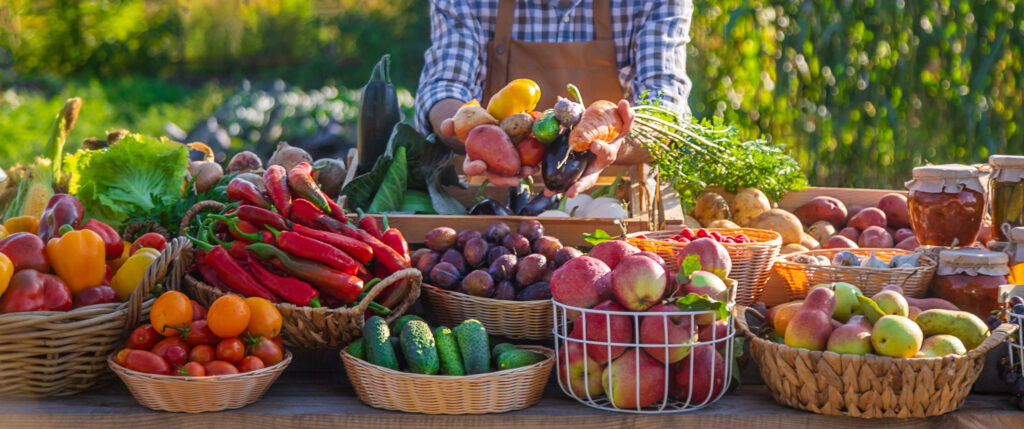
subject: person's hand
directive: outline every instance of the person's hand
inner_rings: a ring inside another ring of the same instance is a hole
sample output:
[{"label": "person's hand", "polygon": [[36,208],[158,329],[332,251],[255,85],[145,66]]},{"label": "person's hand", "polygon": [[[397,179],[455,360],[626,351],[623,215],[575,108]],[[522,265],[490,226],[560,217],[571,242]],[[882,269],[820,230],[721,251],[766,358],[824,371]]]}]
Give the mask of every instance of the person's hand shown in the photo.
[{"label": "person's hand", "polygon": [[[590,144],[589,149],[596,157],[586,169],[580,179],[567,190],[566,195],[571,198],[595,185],[601,171],[614,162],[625,138],[629,135],[634,117],[634,112],[628,101],[624,99],[618,102],[618,111],[623,124],[618,137],[610,142],[595,140]],[[545,195],[550,196],[556,193],[545,188]]]},{"label": "person's hand", "polygon": [[[499,186],[517,186],[520,182],[520,178],[533,175],[537,172],[537,167],[522,166],[519,170],[519,174],[515,176],[506,176],[500,175],[487,171],[487,165],[484,161],[472,159],[467,154],[463,163],[463,170],[466,175],[471,176],[485,175],[490,183]],[[453,120],[449,118],[442,122],[440,130],[442,134],[449,136],[454,136],[454,127]]]}]

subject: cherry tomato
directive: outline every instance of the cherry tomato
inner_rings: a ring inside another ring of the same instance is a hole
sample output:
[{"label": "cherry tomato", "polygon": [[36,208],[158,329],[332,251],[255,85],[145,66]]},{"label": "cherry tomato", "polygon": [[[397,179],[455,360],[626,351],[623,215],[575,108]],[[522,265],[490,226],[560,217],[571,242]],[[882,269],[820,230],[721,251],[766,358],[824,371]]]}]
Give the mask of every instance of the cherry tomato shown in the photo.
[{"label": "cherry tomato", "polygon": [[198,320],[205,319],[207,314],[207,309],[195,300],[191,300],[191,303],[193,311],[193,320]]},{"label": "cherry tomato", "polygon": [[238,374],[239,372],[235,366],[227,362],[219,360],[215,360],[205,364],[206,375],[210,376],[223,375]]},{"label": "cherry tomato", "polygon": [[709,231],[709,236],[715,240],[721,242],[723,238],[721,234],[716,231],[711,231],[710,233]]},{"label": "cherry tomato", "polygon": [[262,336],[273,337],[278,336],[280,332],[282,324],[282,316],[275,306],[269,301],[263,298],[257,297],[251,297],[244,299],[250,309],[251,314],[246,331],[249,336],[256,337]]},{"label": "cherry tomato", "polygon": [[248,326],[251,316],[251,310],[245,300],[237,295],[227,294],[219,298],[211,305],[207,315],[207,319],[210,330],[216,335],[221,338],[228,338],[235,337],[243,333]]},{"label": "cherry tomato", "polygon": [[209,329],[207,320],[194,320],[189,323],[187,328],[182,332],[181,337],[191,346],[196,346],[202,344],[216,345],[221,340]]},{"label": "cherry tomato", "polygon": [[682,229],[679,235],[683,238],[689,240],[693,240],[691,239],[695,238],[694,234],[692,230],[688,228],[683,228],[685,229]]},{"label": "cherry tomato", "polygon": [[130,350],[126,355],[124,367],[135,371],[152,374],[170,375],[170,367],[164,359],[152,352],[141,350]]},{"label": "cherry tomato", "polygon": [[115,362],[120,365],[124,367],[126,359],[128,353],[133,349],[130,348],[124,348],[119,351],[115,357]]},{"label": "cherry tomato", "polygon": [[282,350],[284,350],[283,340],[281,336],[276,336],[270,339]]},{"label": "cherry tomato", "polygon": [[183,348],[187,351],[190,350],[190,347],[184,340],[177,336],[172,337],[166,337],[162,340],[157,343],[150,351],[163,357],[165,355],[168,348],[177,346]]},{"label": "cherry tomato", "polygon": [[266,337],[260,337],[253,340],[249,347],[249,354],[260,358],[266,366],[271,366],[275,365],[283,360],[283,350],[272,340]]},{"label": "cherry tomato", "polygon": [[216,353],[213,346],[206,344],[201,344],[192,348],[189,353],[189,360],[204,364],[216,359]]},{"label": "cherry tomato", "polygon": [[189,361],[183,365],[179,365],[172,371],[172,375],[185,376],[195,376],[200,377],[206,375],[206,370],[202,363],[197,362],[193,361]]},{"label": "cherry tomato", "polygon": [[241,362],[239,362],[237,367],[239,372],[243,373],[247,372],[251,372],[256,370],[263,369],[265,366],[264,362],[258,357],[250,355],[243,358]]},{"label": "cherry tomato", "polygon": [[220,341],[216,347],[216,355],[217,359],[229,362],[229,363],[236,364],[244,358],[245,354],[245,347],[241,340],[234,338],[229,338]]},{"label": "cherry tomato", "polygon": [[180,332],[170,327],[185,327],[188,322],[192,320],[192,311],[191,300],[181,292],[175,291],[168,291],[155,300],[150,311],[150,321],[158,333],[165,336],[170,336],[178,334]]},{"label": "cherry tomato", "polygon": [[173,367],[176,367],[185,364],[188,360],[190,351],[180,346],[175,345],[167,348],[161,357],[169,364]]},{"label": "cherry tomato", "polygon": [[158,342],[164,338],[154,329],[152,324],[147,323],[136,328],[130,336],[127,342],[127,346],[134,349],[145,350],[151,350]]}]

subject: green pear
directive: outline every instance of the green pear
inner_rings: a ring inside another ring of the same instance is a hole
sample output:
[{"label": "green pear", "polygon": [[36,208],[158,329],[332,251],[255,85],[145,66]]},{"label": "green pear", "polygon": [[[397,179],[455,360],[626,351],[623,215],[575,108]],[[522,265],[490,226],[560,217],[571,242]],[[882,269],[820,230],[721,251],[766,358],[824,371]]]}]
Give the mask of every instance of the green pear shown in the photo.
[{"label": "green pear", "polygon": [[941,357],[949,355],[962,355],[966,354],[966,349],[962,342],[956,337],[951,335],[941,334],[928,337],[923,341],[921,348],[915,357]]},{"label": "green pear", "polygon": [[856,297],[858,300],[862,313],[872,325],[877,322],[877,320],[884,316],[885,314],[873,300],[863,295],[857,295]]},{"label": "green pear", "polygon": [[968,350],[974,349],[982,343],[990,334],[989,328],[982,319],[969,312],[938,309],[922,311],[915,320],[922,330],[928,335],[945,334],[952,335],[958,338]]},{"label": "green pear", "polygon": [[836,296],[836,306],[832,316],[837,320],[846,323],[853,315],[862,314],[859,302],[857,298],[858,295],[863,295],[861,290],[857,287],[851,284],[843,282],[835,282],[832,286]]},{"label": "green pear", "polygon": [[909,316],[909,305],[905,297],[897,292],[890,290],[880,292],[872,297],[872,299],[885,314],[893,315],[897,315],[905,317]]},{"label": "green pear", "polygon": [[864,355],[872,352],[872,345],[870,339],[872,327],[865,316],[861,315],[853,315],[847,323],[835,329],[829,337],[826,350],[841,354],[845,354]]},{"label": "green pear", "polygon": [[887,315],[882,317],[874,324],[871,334],[871,342],[876,354],[897,358],[909,358],[915,356],[920,349],[923,342],[924,335],[920,327],[913,321],[908,318],[897,315]]}]

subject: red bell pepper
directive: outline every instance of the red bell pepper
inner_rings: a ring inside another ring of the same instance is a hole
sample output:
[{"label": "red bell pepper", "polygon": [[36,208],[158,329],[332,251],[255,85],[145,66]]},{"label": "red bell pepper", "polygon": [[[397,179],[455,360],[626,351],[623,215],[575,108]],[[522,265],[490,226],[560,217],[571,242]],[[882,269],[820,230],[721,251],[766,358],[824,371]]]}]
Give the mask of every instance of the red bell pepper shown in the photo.
[{"label": "red bell pepper", "polygon": [[162,252],[167,246],[166,238],[160,234],[155,232],[150,232],[142,235],[135,240],[130,247],[129,252],[132,255],[141,248],[152,248],[160,252]]},{"label": "red bell pepper", "polygon": [[373,257],[373,252],[370,246],[363,242],[337,233],[316,229],[310,228],[300,224],[295,224],[292,231],[334,246],[344,251],[362,264],[365,264],[371,261]]},{"label": "red bell pepper", "polygon": [[218,278],[222,281],[231,289],[248,297],[260,297],[276,303],[281,301],[278,297],[269,291],[256,280],[252,276],[239,261],[232,257],[227,248],[221,245],[214,246],[201,240],[189,237],[196,245],[205,250],[204,263],[210,266]]},{"label": "red bell pepper", "polygon": [[74,295],[72,309],[92,305],[106,303],[116,303],[120,301],[116,292],[112,287],[104,285],[85,288],[75,296]]},{"label": "red bell pepper", "polygon": [[291,207],[291,197],[286,176],[287,174],[286,170],[281,165],[274,165],[267,168],[262,177],[264,186],[274,206],[281,215],[286,219],[290,217]]},{"label": "red bell pepper", "polygon": [[279,230],[286,230],[290,227],[286,219],[279,214],[269,210],[254,206],[247,205],[243,205],[238,207],[236,212],[239,219],[247,221],[259,228],[272,227]]},{"label": "red bell pepper", "polygon": [[81,202],[73,196],[66,194],[54,194],[50,199],[40,218],[38,228],[38,234],[44,243],[50,239],[59,235],[58,230],[64,225],[69,225],[77,230],[84,216],[84,208]]},{"label": "red bell pepper", "polygon": [[357,277],[328,267],[318,263],[298,258],[293,258],[273,245],[258,243],[247,246],[247,249],[251,251],[262,260],[270,261],[287,273],[310,283],[323,293],[334,297],[346,304],[354,302],[358,297],[363,287],[363,281]]},{"label": "red bell pepper", "polygon": [[15,272],[25,269],[32,269],[44,273],[50,272],[50,264],[48,260],[45,248],[45,244],[39,236],[28,232],[19,232],[8,236],[0,240],[0,253],[6,254],[13,264]]},{"label": "red bell pepper", "polygon": [[17,272],[12,278],[8,289],[0,302],[0,313],[8,313],[34,311],[67,311],[71,309],[73,301],[70,290],[60,278],[54,275],[42,273],[33,269],[24,269]]},{"label": "red bell pepper", "polygon": [[250,203],[261,208],[268,209],[272,207],[269,201],[263,195],[259,189],[252,183],[243,179],[236,177],[229,182],[225,191],[228,198],[233,201],[241,201]]},{"label": "red bell pepper", "polygon": [[271,272],[249,251],[245,249],[247,266],[259,282],[279,296],[285,301],[301,306],[320,307],[319,292],[309,284],[303,281],[293,277],[280,276]]},{"label": "red bell pepper", "polygon": [[357,212],[359,213],[358,226],[361,229],[369,233],[374,237],[378,239],[382,238],[382,231],[377,221],[374,217],[366,215],[362,210],[357,208]]},{"label": "red bell pepper", "polygon": [[101,284],[102,285],[104,285],[109,286],[110,282],[113,277],[114,273],[115,275],[115,270],[112,268],[110,264],[105,264],[105,269],[104,278]]},{"label": "red bell pepper", "polygon": [[312,177],[312,166],[306,162],[301,162],[292,168],[287,175],[287,180],[291,190],[299,196],[308,200],[323,211],[327,213],[331,213],[331,209],[328,203],[329,199],[320,189]]},{"label": "red bell pepper", "polygon": [[105,223],[94,219],[90,219],[81,226],[81,229],[89,229],[96,233],[100,236],[104,243],[106,259],[114,259],[120,257],[123,252],[124,243],[117,231]]},{"label": "red bell pepper", "polygon": [[356,274],[358,262],[345,252],[326,243],[295,232],[270,230],[275,235],[278,248],[293,255],[319,262],[349,274]]}]

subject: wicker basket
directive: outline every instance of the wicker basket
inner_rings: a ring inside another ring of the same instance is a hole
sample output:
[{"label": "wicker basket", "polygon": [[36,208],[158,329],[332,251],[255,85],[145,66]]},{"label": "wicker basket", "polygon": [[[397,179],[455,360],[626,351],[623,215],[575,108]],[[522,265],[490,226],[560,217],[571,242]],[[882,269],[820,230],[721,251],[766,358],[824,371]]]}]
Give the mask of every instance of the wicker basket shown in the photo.
[{"label": "wicker basket", "polygon": [[965,355],[930,358],[899,359],[873,355],[862,356],[798,349],[764,339],[752,331],[762,331],[756,327],[752,330],[746,317],[735,317],[741,330],[751,339],[750,348],[752,358],[758,365],[761,375],[776,401],[787,406],[823,414],[872,418],[914,418],[940,415],[959,409],[983,369],[986,353],[992,348],[1004,341],[1017,327],[1011,324],[1002,324],[980,345]]},{"label": "wicker basket", "polygon": [[425,283],[422,288],[423,292],[423,303],[427,315],[438,324],[453,327],[468,319],[477,319],[483,324],[489,334],[502,336],[513,339],[543,340],[552,338],[552,305],[550,300],[524,301],[512,301],[478,297],[458,292],[446,290]]},{"label": "wicker basket", "polygon": [[128,369],[116,363],[114,353],[108,357],[107,364],[122,380],[139,403],[148,408],[159,411],[198,413],[240,408],[258,401],[290,363],[292,358],[291,353],[285,350],[284,359],[278,364],[251,372],[229,375],[194,377],[147,374]]},{"label": "wicker basket", "polygon": [[165,288],[178,289],[184,266],[179,259],[179,254],[192,246],[188,240],[178,239],[172,241],[156,260],[150,265],[136,289],[126,301],[119,303],[100,304],[83,307],[66,312],[29,312],[0,314],[0,381],[0,395],[36,397],[70,395],[102,386],[112,379],[106,365],[107,356],[123,345],[125,339],[141,320],[146,320],[153,300],[149,299],[149,290],[166,276]]},{"label": "wicker basket", "polygon": [[369,363],[342,350],[341,355],[348,376],[360,400],[372,407],[407,412],[430,414],[474,414],[497,413],[523,409],[532,406],[540,400],[554,364],[554,351],[548,348],[536,346],[518,346],[520,348],[544,354],[548,358],[535,364],[518,368],[481,374],[462,376],[425,375],[396,371]]},{"label": "wicker basket", "polygon": [[882,248],[878,249],[862,248],[858,249],[823,249],[798,252],[784,256],[778,259],[775,266],[787,283],[789,299],[803,298],[813,285],[824,283],[845,282],[855,285],[867,296],[873,295],[888,285],[900,285],[907,297],[924,298],[938,264],[932,259],[921,254],[917,268],[889,268],[845,267],[828,265],[816,266],[792,262],[799,255],[825,256],[830,259],[837,253],[843,251],[850,251],[862,259],[869,256],[871,252],[884,261],[889,262],[893,256],[913,253],[902,249]]},{"label": "wicker basket", "polygon": [[[712,228],[707,231],[714,231],[729,237],[743,234],[751,239],[753,243],[721,243],[727,250],[733,263],[728,277],[739,282],[736,297],[736,303],[742,305],[751,305],[760,299],[771,272],[772,266],[779,255],[782,243],[781,235],[773,231],[744,228]],[[656,253],[668,262],[676,259],[679,251],[688,244],[665,240],[677,234],[679,230],[663,230],[659,231],[638,233],[626,240],[642,250]],[[634,237],[643,234],[647,239]]]}]

